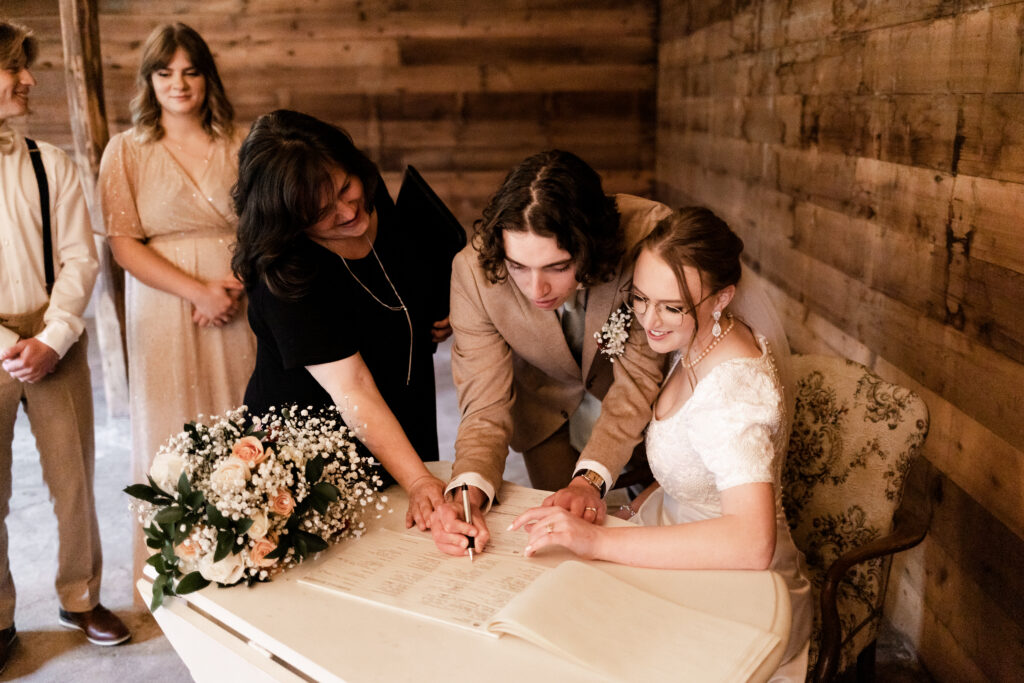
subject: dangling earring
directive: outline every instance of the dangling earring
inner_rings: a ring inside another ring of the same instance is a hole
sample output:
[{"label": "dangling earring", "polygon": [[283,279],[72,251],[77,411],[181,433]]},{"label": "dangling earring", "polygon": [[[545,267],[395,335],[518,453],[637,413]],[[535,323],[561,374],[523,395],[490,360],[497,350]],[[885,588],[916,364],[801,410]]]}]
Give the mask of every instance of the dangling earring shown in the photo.
[{"label": "dangling earring", "polygon": [[712,328],[712,333],[715,338],[721,337],[722,333],[722,329],[720,324],[721,312],[716,310],[713,315],[714,324]]}]

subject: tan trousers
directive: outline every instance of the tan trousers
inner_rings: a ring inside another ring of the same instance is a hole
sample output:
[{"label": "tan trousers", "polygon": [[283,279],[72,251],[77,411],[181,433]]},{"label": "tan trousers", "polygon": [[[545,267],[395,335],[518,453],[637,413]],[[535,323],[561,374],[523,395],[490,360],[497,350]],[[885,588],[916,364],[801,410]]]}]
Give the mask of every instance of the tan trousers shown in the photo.
[{"label": "tan trousers", "polygon": [[[0,628],[10,627],[14,619],[16,593],[8,562],[8,536],[6,522],[12,490],[12,445],[14,424],[19,403],[24,405],[40,458],[43,478],[49,489],[58,523],[58,567],[55,584],[60,604],[65,610],[77,612],[90,610],[98,604],[102,569],[102,555],[93,493],[94,461],[93,409],[85,333],[49,376],[35,383],[21,383],[0,369]],[[0,316],[0,323],[26,337],[41,330],[42,311],[24,316]]]}]

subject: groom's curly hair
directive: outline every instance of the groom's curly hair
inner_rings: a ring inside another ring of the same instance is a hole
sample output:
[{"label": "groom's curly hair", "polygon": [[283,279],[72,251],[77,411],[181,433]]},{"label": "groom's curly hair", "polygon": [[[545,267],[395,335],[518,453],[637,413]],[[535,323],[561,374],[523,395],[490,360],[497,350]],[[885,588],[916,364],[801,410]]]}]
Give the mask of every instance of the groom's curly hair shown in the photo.
[{"label": "groom's curly hair", "polygon": [[531,232],[543,237],[554,237],[558,245],[573,257],[577,280],[585,286],[610,280],[620,266],[625,250],[620,218],[614,199],[605,195],[599,174],[576,155],[566,151],[550,150],[528,157],[510,172],[483,212],[483,218],[475,223],[474,246],[478,252],[479,261],[489,281],[496,284],[506,279],[504,231]]}]

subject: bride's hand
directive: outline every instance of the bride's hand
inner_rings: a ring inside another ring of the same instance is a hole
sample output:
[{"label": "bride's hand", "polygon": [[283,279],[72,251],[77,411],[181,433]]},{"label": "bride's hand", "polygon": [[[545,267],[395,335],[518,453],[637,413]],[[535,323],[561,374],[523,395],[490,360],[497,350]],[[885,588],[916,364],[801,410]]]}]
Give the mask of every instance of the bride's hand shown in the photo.
[{"label": "bride's hand", "polygon": [[415,525],[421,531],[429,530],[431,517],[433,510],[443,504],[443,498],[444,484],[437,478],[431,475],[423,475],[411,483],[407,491],[409,502],[406,515],[406,529]]},{"label": "bride's hand", "polygon": [[529,533],[528,541],[523,553],[527,557],[533,556],[541,549],[548,546],[563,546],[578,556],[585,559],[593,559],[597,557],[599,544],[604,528],[586,521],[561,507],[555,506],[544,506],[529,509],[515,519],[509,528],[510,530],[523,529]]}]

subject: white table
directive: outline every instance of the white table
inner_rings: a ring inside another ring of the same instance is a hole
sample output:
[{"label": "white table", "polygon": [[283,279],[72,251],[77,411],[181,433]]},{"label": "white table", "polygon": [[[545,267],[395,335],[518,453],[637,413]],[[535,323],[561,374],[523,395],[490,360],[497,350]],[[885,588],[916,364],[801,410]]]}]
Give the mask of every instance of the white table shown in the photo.
[{"label": "white table", "polygon": [[[593,673],[517,638],[507,636],[496,639],[341,596],[336,596],[296,582],[330,553],[330,548],[317,560],[301,565],[267,583],[223,589],[213,586],[185,596],[167,599],[153,615],[196,681],[244,680],[248,683],[259,681],[413,681],[522,681],[527,680],[594,681]],[[699,610],[749,624],[778,635],[781,641],[751,680],[763,681],[777,668],[788,639],[790,610],[787,588],[779,575],[766,571],[672,571],[639,569],[598,562],[593,565],[646,591]],[[405,497],[397,488],[388,492],[393,514],[368,521],[368,527],[404,528]],[[554,564],[573,556],[563,550],[532,560]],[[147,602],[151,596],[151,578],[145,576],[136,586]],[[631,627],[638,615],[622,615],[623,627]],[[442,477],[451,463],[432,465]]]}]

